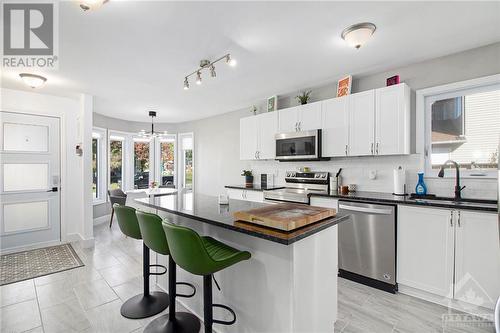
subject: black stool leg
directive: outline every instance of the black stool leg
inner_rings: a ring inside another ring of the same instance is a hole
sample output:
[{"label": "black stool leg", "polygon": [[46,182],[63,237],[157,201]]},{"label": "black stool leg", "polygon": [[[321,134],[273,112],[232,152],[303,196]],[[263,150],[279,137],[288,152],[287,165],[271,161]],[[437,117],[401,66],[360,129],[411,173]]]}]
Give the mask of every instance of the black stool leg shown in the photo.
[{"label": "black stool leg", "polygon": [[150,292],[149,284],[150,272],[150,249],[143,243],[143,274],[144,292],[131,298],[124,303],[121,308],[121,312],[122,316],[132,319],[137,319],[146,318],[157,314],[161,312],[169,306],[169,295],[163,292],[156,291],[154,292]]},{"label": "black stool leg", "polygon": [[205,333],[212,333],[213,319],[212,295],[212,275],[204,275],[203,278],[203,286],[204,308],[204,321]]},{"label": "black stool leg", "polygon": [[169,297],[170,299],[169,314],[158,317],[145,327],[144,332],[145,333],[198,333],[201,327],[200,322],[196,316],[190,313],[184,312],[176,312],[176,308],[175,299],[177,294],[176,289],[176,264],[170,255],[169,257],[168,275],[169,283]]}]

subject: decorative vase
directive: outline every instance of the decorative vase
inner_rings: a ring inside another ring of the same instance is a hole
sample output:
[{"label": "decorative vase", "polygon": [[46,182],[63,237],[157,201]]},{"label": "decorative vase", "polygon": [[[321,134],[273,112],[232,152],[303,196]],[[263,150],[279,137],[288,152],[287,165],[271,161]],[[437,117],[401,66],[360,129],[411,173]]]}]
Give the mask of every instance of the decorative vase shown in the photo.
[{"label": "decorative vase", "polygon": [[418,174],[418,181],[416,186],[415,191],[417,195],[426,195],[427,193],[427,189],[426,185],[424,181],[424,174],[425,173],[421,172],[419,173]]},{"label": "decorative vase", "polygon": [[251,187],[253,186],[253,182],[254,178],[252,174],[251,176],[245,176],[245,186],[247,187]]}]

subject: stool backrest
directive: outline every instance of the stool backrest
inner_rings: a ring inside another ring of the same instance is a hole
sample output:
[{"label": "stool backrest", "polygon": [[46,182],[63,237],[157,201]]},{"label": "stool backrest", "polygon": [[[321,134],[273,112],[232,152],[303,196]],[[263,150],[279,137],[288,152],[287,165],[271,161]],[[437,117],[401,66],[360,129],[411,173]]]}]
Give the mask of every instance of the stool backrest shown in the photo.
[{"label": "stool backrest", "polygon": [[203,244],[202,238],[193,230],[189,228],[172,224],[164,221],[163,224],[163,228],[167,237],[172,257],[178,266],[193,274],[200,275],[205,275],[210,273],[212,268],[213,260],[208,254]]},{"label": "stool backrest", "polygon": [[165,233],[162,227],[162,219],[158,215],[139,211],[136,212],[143,240],[147,247],[156,252],[165,255],[169,255],[170,253],[169,247]]},{"label": "stool backrest", "polygon": [[113,205],[113,206],[118,222],[121,231],[127,236],[137,239],[142,239],[141,233],[138,222],[136,214],[136,210],[132,207],[116,204]]}]

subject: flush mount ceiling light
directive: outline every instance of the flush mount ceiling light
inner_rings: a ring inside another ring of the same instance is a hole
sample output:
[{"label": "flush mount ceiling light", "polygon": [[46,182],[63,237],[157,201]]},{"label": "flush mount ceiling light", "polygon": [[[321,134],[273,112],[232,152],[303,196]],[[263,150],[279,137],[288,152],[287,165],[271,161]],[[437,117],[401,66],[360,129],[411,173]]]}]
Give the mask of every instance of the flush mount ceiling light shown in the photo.
[{"label": "flush mount ceiling light", "polygon": [[99,8],[104,4],[110,0],[82,0],[84,1],[80,1],[80,8],[81,8],[85,11],[98,9]]},{"label": "flush mount ceiling light", "polygon": [[232,58],[230,54],[227,54],[213,61],[208,60],[204,59],[200,61],[200,65],[198,69],[187,75],[184,80],[184,90],[188,90],[190,88],[189,81],[190,76],[196,75],[195,83],[200,86],[202,82],[202,71],[206,69],[210,72],[210,75],[213,79],[217,76],[215,68],[215,63],[225,59],[227,65],[234,67],[236,64],[236,60]]},{"label": "flush mount ceiling light", "polygon": [[342,32],[341,36],[349,45],[358,49],[365,43],[366,43],[376,30],[376,26],[373,23],[365,22],[363,23],[355,24],[346,28]]},{"label": "flush mount ceiling light", "polygon": [[25,84],[29,86],[34,89],[37,88],[41,87],[47,80],[48,79],[44,77],[39,75],[26,73],[19,74],[19,75]]},{"label": "flush mount ceiling light", "polygon": [[158,132],[154,130],[154,119],[156,116],[156,111],[149,111],[149,115],[151,118],[151,129],[150,131],[142,130],[138,133],[139,137],[147,139],[151,139],[153,138],[160,137],[160,138],[168,134],[167,131],[162,132]]}]

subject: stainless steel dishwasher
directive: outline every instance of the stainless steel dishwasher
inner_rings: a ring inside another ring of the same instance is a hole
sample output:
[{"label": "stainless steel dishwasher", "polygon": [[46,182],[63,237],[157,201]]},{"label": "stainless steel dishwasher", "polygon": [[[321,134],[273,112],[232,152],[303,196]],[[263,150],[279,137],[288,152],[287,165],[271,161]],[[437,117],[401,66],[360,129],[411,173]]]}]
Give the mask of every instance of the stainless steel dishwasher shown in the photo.
[{"label": "stainless steel dishwasher", "polygon": [[339,211],[351,215],[351,223],[339,223],[339,276],[367,285],[393,293],[397,292],[396,274],[396,207],[392,205],[386,205],[345,201],[339,200]]}]

